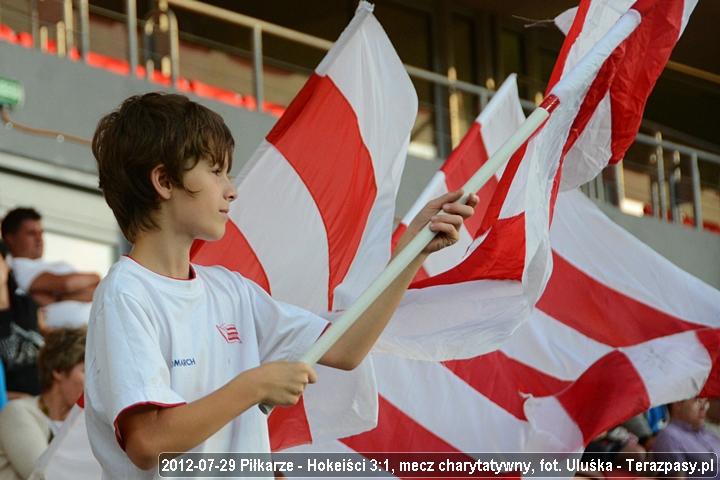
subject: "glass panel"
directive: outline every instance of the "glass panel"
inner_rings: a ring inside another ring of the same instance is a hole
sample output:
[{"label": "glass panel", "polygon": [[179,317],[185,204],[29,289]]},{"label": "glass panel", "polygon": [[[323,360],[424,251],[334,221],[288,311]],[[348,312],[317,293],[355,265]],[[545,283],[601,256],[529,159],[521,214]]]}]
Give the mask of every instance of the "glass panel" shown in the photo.
[{"label": "glass panel", "polygon": [[44,235],[45,245],[45,251],[43,259],[50,262],[61,261],[69,263],[79,271],[84,272],[96,272],[103,276],[107,273],[115,258],[115,247],[110,245],[105,244],[46,231]]},{"label": "glass panel", "polygon": [[520,33],[506,29],[502,29],[500,35],[501,60],[502,66],[502,77],[498,85],[511,73],[518,73],[518,84],[519,94],[521,98],[529,98],[530,93],[532,86],[528,84],[523,38]]},{"label": "glass panel", "polygon": [[[477,83],[475,36],[474,25],[472,19],[458,15],[452,15],[452,38],[454,65],[456,78],[470,83]],[[453,93],[454,98],[450,100],[456,102],[458,113],[456,120],[451,118],[451,122],[456,122],[457,136],[453,140],[454,147],[470,127],[479,112],[479,103],[476,95],[459,91]]]},{"label": "glass panel", "polygon": [[[429,13],[402,6],[385,3],[376,5],[374,13],[382,25],[404,63],[433,71],[432,64],[432,42],[431,17]],[[413,78],[413,83],[417,91],[419,102],[419,110],[411,138],[410,153],[421,158],[435,159],[437,155],[437,115],[443,115],[443,112],[437,112],[435,108],[435,86],[430,82]],[[449,132],[442,132],[443,138],[449,138]],[[441,103],[446,104],[444,99]]]}]

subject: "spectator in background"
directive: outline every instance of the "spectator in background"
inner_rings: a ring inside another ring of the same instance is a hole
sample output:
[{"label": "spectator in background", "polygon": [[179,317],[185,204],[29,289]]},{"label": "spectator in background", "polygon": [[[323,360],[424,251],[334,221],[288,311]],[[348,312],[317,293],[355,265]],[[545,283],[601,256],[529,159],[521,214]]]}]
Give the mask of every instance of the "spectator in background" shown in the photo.
[{"label": "spectator in background", "polygon": [[[5,383],[4,369],[0,369],[0,410],[2,410],[7,402],[7,395]],[[0,359],[0,365],[3,363]]]},{"label": "spectator in background", "polygon": [[17,293],[17,286],[12,273],[4,259],[6,254],[4,245],[0,241],[0,358],[5,376],[7,394],[10,400],[25,395],[38,395],[40,391],[37,366],[37,355],[40,348],[43,344],[43,339],[39,332],[38,309],[34,301],[28,296]]},{"label": "spectator in background", "polygon": [[616,468],[611,472],[584,472],[579,474],[579,476],[594,478],[612,477],[635,478],[638,476],[625,471],[627,459],[639,461],[644,461],[647,456],[647,452],[643,445],[639,443],[638,437],[623,426],[617,426],[594,439],[588,444],[582,457],[582,461],[591,461],[595,459],[603,461],[609,461],[613,463]]},{"label": "spectator in background", "polygon": [[670,421],[666,428],[658,433],[653,445],[654,459],[661,461],[688,461],[707,460],[706,456],[699,458],[697,452],[713,452],[720,455],[720,438],[708,430],[704,426],[707,409],[709,404],[707,399],[698,397],[669,404]]},{"label": "spectator in background", "polygon": [[56,329],[47,335],[45,345],[40,352],[38,363],[42,393],[38,396],[18,399],[9,402],[0,413],[0,479],[5,480],[27,479],[32,472],[35,462],[45,450],[72,407],[82,395],[84,384],[84,373],[85,329]]},{"label": "spectator in background", "polygon": [[38,212],[30,208],[17,208],[7,213],[1,224],[2,237],[12,256],[11,266],[20,289],[31,295],[40,306],[45,307],[45,324],[49,328],[85,326],[88,321],[93,293],[100,280],[99,274],[91,273],[79,273],[67,262],[47,262],[42,259],[44,248],[42,219]]},{"label": "spectator in background", "polygon": [[625,428],[638,437],[640,444],[648,450],[650,450],[656,434],[666,426],[669,420],[669,415],[666,404],[661,406],[652,407],[645,412],[637,415],[627,420],[623,425]]},{"label": "spectator in background", "polygon": [[709,406],[706,415],[705,428],[720,437],[720,398],[709,399]]}]

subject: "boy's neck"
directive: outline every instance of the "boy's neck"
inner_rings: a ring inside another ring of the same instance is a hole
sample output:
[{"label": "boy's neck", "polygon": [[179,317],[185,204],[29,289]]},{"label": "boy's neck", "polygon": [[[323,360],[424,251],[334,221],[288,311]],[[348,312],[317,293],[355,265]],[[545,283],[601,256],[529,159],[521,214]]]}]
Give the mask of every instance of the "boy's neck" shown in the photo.
[{"label": "boy's neck", "polygon": [[160,230],[149,232],[144,232],[138,235],[129,256],[144,267],[156,273],[166,276],[179,279],[187,279],[191,277],[189,256],[192,243],[192,239],[181,240],[174,236],[170,238]]}]

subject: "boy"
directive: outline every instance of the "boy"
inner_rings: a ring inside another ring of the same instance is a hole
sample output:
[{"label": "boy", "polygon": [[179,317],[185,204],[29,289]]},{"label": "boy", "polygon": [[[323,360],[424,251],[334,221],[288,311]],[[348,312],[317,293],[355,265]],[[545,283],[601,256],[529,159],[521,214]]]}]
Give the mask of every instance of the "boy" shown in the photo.
[{"label": "boy", "polygon": [[[133,243],[132,251],[114,266],[96,291],[88,336],[86,404],[89,440],[107,478],[149,478],[161,452],[268,452],[269,446],[266,418],[255,405],[261,403],[272,406],[296,404],[307,384],[317,379],[310,365],[285,360],[300,357],[327,327],[325,320],[299,308],[275,301],[254,283],[221,267],[202,267],[189,264],[189,250],[194,239],[216,240],[223,236],[230,203],[237,195],[227,175],[232,158],[233,138],[219,115],[179,95],[151,93],[130,98],[100,121],[93,140],[93,152],[98,162],[100,186],[126,237]],[[384,328],[412,278],[429,253],[456,242],[463,219],[471,215],[478,198],[472,194],[467,206],[454,203],[462,192],[452,192],[431,202],[409,227],[402,246],[432,217],[432,229],[440,233],[319,363],[342,369],[352,369],[362,361]],[[433,216],[443,206],[444,215]]]}]

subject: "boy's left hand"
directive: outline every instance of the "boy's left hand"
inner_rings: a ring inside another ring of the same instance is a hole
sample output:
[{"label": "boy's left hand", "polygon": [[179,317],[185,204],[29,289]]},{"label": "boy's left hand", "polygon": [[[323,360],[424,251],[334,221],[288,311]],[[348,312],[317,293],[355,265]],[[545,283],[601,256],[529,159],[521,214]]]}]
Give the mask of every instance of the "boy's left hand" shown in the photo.
[{"label": "boy's left hand", "polygon": [[[476,194],[471,194],[468,199],[467,204],[461,204],[457,202],[463,195],[462,189],[441,196],[429,202],[416,216],[411,222],[406,232],[401,239],[398,245],[397,252],[408,242],[430,221],[430,230],[438,233],[435,237],[425,248],[422,253],[429,254],[454,244],[459,240],[459,230],[465,220],[474,214],[474,208],[480,200]],[[436,213],[441,209],[442,213]]]}]

